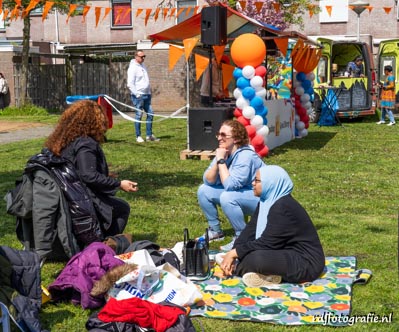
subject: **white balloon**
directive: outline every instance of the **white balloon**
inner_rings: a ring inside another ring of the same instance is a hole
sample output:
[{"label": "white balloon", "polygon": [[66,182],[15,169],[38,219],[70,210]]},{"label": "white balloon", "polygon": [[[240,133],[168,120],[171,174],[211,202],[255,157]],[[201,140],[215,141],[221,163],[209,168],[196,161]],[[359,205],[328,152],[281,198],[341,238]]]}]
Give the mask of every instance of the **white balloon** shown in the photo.
[{"label": "white balloon", "polygon": [[302,96],[304,93],[304,88],[300,86],[299,86],[295,88],[295,92],[297,95]]},{"label": "white balloon", "polygon": [[236,105],[239,109],[243,110],[245,108],[243,107],[249,106],[249,101],[243,97],[241,95],[236,101]]},{"label": "white balloon", "polygon": [[255,115],[250,121],[251,125],[255,126],[256,129],[260,129],[263,125],[263,118],[259,115]]},{"label": "white balloon", "polygon": [[315,74],[312,72],[311,72],[307,74],[306,77],[309,81],[313,81],[315,78]]},{"label": "white balloon", "polygon": [[237,99],[242,96],[242,92],[241,89],[237,88],[235,88],[233,92],[233,94],[235,98],[236,99]]},{"label": "white balloon", "polygon": [[312,108],[312,104],[309,100],[308,102],[304,103],[302,106],[306,109]]},{"label": "white balloon", "polygon": [[243,109],[242,114],[244,117],[251,120],[256,114],[255,113],[255,109],[251,106],[245,106]]},{"label": "white balloon", "polygon": [[263,100],[266,97],[267,91],[265,88],[263,88],[257,91],[256,92],[256,96],[258,96],[262,98]]},{"label": "white balloon", "polygon": [[301,133],[299,133],[301,137],[306,137],[308,135],[308,131],[305,127],[302,131],[299,132]]},{"label": "white balloon", "polygon": [[244,67],[243,67],[242,71],[242,75],[246,78],[248,79],[252,79],[255,75],[255,68],[252,66],[248,65]]},{"label": "white balloon", "polygon": [[294,81],[293,85],[294,87],[295,88],[303,86],[301,85],[303,84],[299,81]]},{"label": "white balloon", "polygon": [[299,132],[303,130],[305,127],[305,125],[303,121],[300,121],[296,123],[296,128],[297,128]]},{"label": "white balloon", "polygon": [[310,95],[308,93],[304,93],[300,98],[301,102],[306,102],[310,100]]},{"label": "white balloon", "polygon": [[263,79],[259,76],[254,76],[250,81],[250,85],[255,89],[260,88],[258,87],[263,87]]},{"label": "white balloon", "polygon": [[257,134],[264,136],[267,136],[269,133],[269,128],[265,125],[264,125],[259,129],[257,130]]},{"label": "white balloon", "polygon": [[295,118],[295,123],[299,122],[300,120],[299,114],[298,116],[296,113]]}]

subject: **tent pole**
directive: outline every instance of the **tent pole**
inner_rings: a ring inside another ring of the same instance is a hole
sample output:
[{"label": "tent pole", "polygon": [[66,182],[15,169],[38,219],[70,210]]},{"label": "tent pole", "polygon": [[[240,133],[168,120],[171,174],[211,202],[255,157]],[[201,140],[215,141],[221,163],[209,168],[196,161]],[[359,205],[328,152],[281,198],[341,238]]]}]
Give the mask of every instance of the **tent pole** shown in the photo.
[{"label": "tent pole", "polygon": [[187,62],[186,60],[186,102],[187,120],[187,129],[186,127],[187,133],[187,148],[188,150],[190,146],[189,137],[189,115],[190,109],[189,111],[190,105],[190,80],[189,73],[190,75],[189,64],[189,63],[190,58]]},{"label": "tent pole", "polygon": [[209,106],[212,107],[213,107],[213,93],[212,95],[213,89],[213,83],[212,70],[213,72],[212,65],[212,48],[213,47],[209,46],[209,79],[210,77],[209,83],[210,81],[209,88]]}]

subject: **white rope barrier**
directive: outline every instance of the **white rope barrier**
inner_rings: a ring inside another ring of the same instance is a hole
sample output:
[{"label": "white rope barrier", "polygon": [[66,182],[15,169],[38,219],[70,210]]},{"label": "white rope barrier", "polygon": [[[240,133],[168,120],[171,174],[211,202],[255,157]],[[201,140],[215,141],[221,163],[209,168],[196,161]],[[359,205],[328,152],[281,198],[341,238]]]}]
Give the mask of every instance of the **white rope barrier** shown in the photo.
[{"label": "white rope barrier", "polygon": [[[118,104],[130,109],[131,109],[136,112],[140,112],[145,113],[145,111],[138,109],[134,107],[121,102],[107,95],[103,95],[104,98],[113,108],[115,110],[125,119],[134,122],[146,123],[149,121],[140,121],[135,119],[135,118],[128,115],[118,109],[114,104]],[[187,119],[187,115],[178,115],[184,110],[189,108],[189,105],[185,105],[171,114],[169,115],[153,114],[154,117],[160,117],[160,119],[156,119],[152,122],[160,122],[168,119],[175,118],[180,118]]]}]

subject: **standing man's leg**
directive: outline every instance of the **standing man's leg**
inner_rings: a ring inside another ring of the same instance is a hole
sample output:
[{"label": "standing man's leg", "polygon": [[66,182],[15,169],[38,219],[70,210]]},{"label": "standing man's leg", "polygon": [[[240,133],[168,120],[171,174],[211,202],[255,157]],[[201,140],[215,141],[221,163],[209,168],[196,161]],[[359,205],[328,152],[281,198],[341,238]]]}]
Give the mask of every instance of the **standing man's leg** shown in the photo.
[{"label": "standing man's leg", "polygon": [[131,95],[131,97],[132,103],[135,109],[135,125],[136,139],[139,143],[144,141],[141,136],[141,121],[143,113],[143,101],[142,97],[137,98],[135,95]]},{"label": "standing man's leg", "polygon": [[146,95],[142,97],[146,99],[144,99],[144,111],[145,111],[147,115],[146,120],[146,136],[147,138],[152,136],[152,130],[153,114],[153,110],[151,104],[151,95]]}]

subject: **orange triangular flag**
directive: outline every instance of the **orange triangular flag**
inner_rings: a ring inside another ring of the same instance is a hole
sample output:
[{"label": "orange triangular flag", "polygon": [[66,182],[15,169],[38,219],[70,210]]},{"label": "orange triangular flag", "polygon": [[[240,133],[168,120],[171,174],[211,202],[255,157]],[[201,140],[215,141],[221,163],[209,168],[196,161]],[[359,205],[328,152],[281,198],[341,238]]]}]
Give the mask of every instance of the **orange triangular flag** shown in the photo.
[{"label": "orange triangular flag", "polygon": [[233,77],[233,73],[235,69],[235,66],[234,66],[227,64],[222,63],[222,75],[223,89],[227,89],[228,86]]},{"label": "orange triangular flag", "polygon": [[164,20],[165,20],[168,14],[169,8],[164,8],[163,11],[163,16]]},{"label": "orange triangular flag", "polygon": [[191,7],[187,7],[186,12],[186,17],[188,17],[190,13],[193,8]]},{"label": "orange triangular flag", "polygon": [[103,17],[101,21],[101,22],[107,17],[110,12],[112,8],[110,7],[106,7],[105,10],[105,12]]},{"label": "orange triangular flag", "polygon": [[180,8],[176,15],[176,17],[179,17],[181,13],[186,9],[184,8]]},{"label": "orange triangular flag", "polygon": [[174,7],[173,9],[172,7],[169,17],[172,17],[175,13],[177,8]]},{"label": "orange triangular flag", "polygon": [[101,14],[101,11],[102,7],[95,7],[95,27],[97,28],[100,18]]},{"label": "orange triangular flag", "polygon": [[21,7],[22,6],[21,1],[22,0],[15,0],[16,6],[17,7]]},{"label": "orange triangular flag", "polygon": [[129,15],[132,9],[131,8],[127,8],[124,14],[121,19],[123,22],[124,20],[127,16],[128,15]]},{"label": "orange triangular flag", "polygon": [[[1,5],[2,7],[2,0],[0,0],[0,15],[1,15],[3,11]],[[2,18],[2,20],[5,20],[5,18]]]},{"label": "orange triangular flag", "polygon": [[222,45],[218,46],[219,45],[214,45],[213,48],[215,55],[216,60],[218,64],[219,64],[224,53],[224,52],[226,45]]},{"label": "orange triangular flag", "polygon": [[147,25],[148,21],[149,18],[152,11],[152,9],[148,8],[147,10],[146,8],[145,21],[145,26]]},{"label": "orange triangular flag", "polygon": [[280,12],[280,3],[274,3],[272,4],[274,8],[274,9],[277,13]]},{"label": "orange triangular flag", "polygon": [[68,23],[70,16],[73,14],[77,7],[77,4],[70,4],[69,7],[69,11],[66,21],[66,23]]},{"label": "orange triangular flag", "polygon": [[308,7],[309,17],[312,18],[314,14],[315,5],[311,4],[309,4]]},{"label": "orange triangular flag", "polygon": [[245,10],[246,6],[246,1],[239,1],[239,3],[241,7],[242,10]]},{"label": "orange triangular flag", "polygon": [[188,61],[189,56],[190,56],[192,51],[198,42],[199,38],[194,37],[192,38],[188,38],[183,40],[183,42],[185,54],[186,61]]},{"label": "orange triangular flag", "polygon": [[[41,0],[31,0],[28,6],[25,10],[22,16],[23,18],[27,16],[31,10],[35,8],[40,1]],[[1,7],[1,3],[2,1],[0,0],[0,9]]]},{"label": "orange triangular flag", "polygon": [[157,21],[159,14],[161,8],[159,6],[158,8],[156,8],[155,12],[154,17],[155,23]]},{"label": "orange triangular flag", "polygon": [[174,67],[184,52],[184,48],[169,44],[169,71],[173,70]]},{"label": "orange triangular flag", "polygon": [[86,5],[85,7],[84,5],[82,16],[82,21],[84,24],[85,20],[85,19],[88,13],[91,8],[91,6]]},{"label": "orange triangular flag", "polygon": [[288,45],[288,38],[275,38],[274,41],[276,44],[278,48],[283,54],[285,56],[287,55]]},{"label": "orange triangular flag", "polygon": [[255,6],[257,10],[258,14],[260,12],[262,8],[264,3],[262,2],[257,1],[256,3],[255,1]]},{"label": "orange triangular flag", "polygon": [[331,17],[332,11],[332,6],[325,6],[326,9],[329,16]]},{"label": "orange triangular flag", "polygon": [[138,17],[141,13],[141,12],[144,10],[140,8],[138,9],[137,9],[136,13],[136,17]]},{"label": "orange triangular flag", "polygon": [[10,10],[6,9],[3,11],[3,19],[5,22],[8,16],[9,12],[9,11]]},{"label": "orange triangular flag", "polygon": [[196,15],[198,13],[199,7],[200,6],[195,6],[194,8],[193,15]]},{"label": "orange triangular flag", "polygon": [[392,9],[392,7],[383,7],[384,10],[386,14],[389,14]]},{"label": "orange triangular flag", "polygon": [[209,62],[209,59],[206,57],[196,54],[195,55],[196,76],[196,80],[197,82],[205,70],[208,66]]},{"label": "orange triangular flag", "polygon": [[16,20],[18,17],[18,7],[16,4],[14,8],[10,13],[10,18],[8,18],[12,21],[14,19]]},{"label": "orange triangular flag", "polygon": [[154,40],[152,43],[151,48],[160,42],[159,40]]},{"label": "orange triangular flag", "polygon": [[366,6],[366,8],[369,12],[370,14],[371,12],[374,8],[373,6]]},{"label": "orange triangular flag", "polygon": [[43,11],[42,16],[42,22],[44,21],[48,14],[48,13],[54,4],[54,2],[48,1],[46,1]]}]

